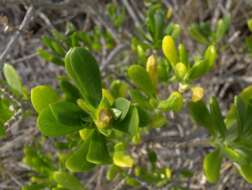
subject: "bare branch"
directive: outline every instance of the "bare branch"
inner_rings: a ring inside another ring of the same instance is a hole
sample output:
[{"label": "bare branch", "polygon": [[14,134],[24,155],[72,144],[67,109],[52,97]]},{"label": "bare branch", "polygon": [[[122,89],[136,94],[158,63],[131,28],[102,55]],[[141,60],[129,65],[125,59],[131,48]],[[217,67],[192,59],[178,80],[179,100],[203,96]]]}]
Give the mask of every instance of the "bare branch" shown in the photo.
[{"label": "bare branch", "polygon": [[18,28],[18,29],[15,34],[14,34],[4,50],[0,56],[0,68],[2,68],[4,59],[5,59],[5,57],[8,53],[10,50],[14,45],[16,41],[19,37],[21,33],[21,30],[22,32],[30,20],[32,16],[33,12],[33,6],[30,6],[27,11],[25,16],[22,22]]}]

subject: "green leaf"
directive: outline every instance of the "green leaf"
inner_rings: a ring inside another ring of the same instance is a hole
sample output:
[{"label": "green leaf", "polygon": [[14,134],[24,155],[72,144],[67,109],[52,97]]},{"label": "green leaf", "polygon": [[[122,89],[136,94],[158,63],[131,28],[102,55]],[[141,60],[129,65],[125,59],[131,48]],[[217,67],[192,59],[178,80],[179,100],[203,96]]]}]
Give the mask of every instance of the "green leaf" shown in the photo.
[{"label": "green leaf", "polygon": [[112,81],[112,82],[110,86],[110,91],[114,98],[121,97],[125,97],[127,94],[128,85],[125,83],[119,80],[116,80]]},{"label": "green leaf", "polygon": [[106,141],[105,137],[96,131],[92,134],[91,139],[91,141],[89,145],[89,149],[87,155],[87,161],[88,161],[95,164],[107,164],[111,163],[111,158],[110,158],[106,143]]},{"label": "green leaf", "polygon": [[67,160],[66,162],[66,166],[70,171],[75,172],[83,172],[89,170],[95,166],[93,163],[88,162],[86,158],[87,156],[88,151],[90,142],[90,138],[88,136],[88,139],[80,145],[80,146],[77,150],[73,152]]},{"label": "green leaf", "polygon": [[38,55],[44,59],[45,60],[49,62],[51,62],[58,65],[64,65],[64,61],[63,60],[60,56],[50,53],[45,50],[41,48],[38,48],[36,51]]},{"label": "green leaf", "polygon": [[85,48],[76,47],[69,50],[65,57],[65,66],[68,74],[74,81],[79,89],[81,94],[85,100],[95,107],[98,106],[102,96],[101,79],[100,71],[95,59]]},{"label": "green leaf", "polygon": [[167,82],[169,78],[169,74],[170,68],[169,64],[164,60],[162,59],[159,63],[157,67],[158,75],[158,80],[163,82]]},{"label": "green leaf", "polygon": [[213,68],[215,61],[217,57],[217,52],[215,46],[211,45],[206,49],[206,50],[204,54],[204,58],[208,61],[208,69],[209,71],[212,67]]},{"label": "green leaf", "polygon": [[79,97],[80,99],[80,94],[78,90],[73,84],[68,81],[64,79],[62,79],[60,80],[60,84],[59,84],[61,89],[62,89],[65,95],[67,100],[74,101],[76,101]]},{"label": "green leaf", "polygon": [[152,107],[149,102],[149,99],[145,96],[138,90],[132,89],[134,90],[130,90],[129,93],[130,96],[132,100],[132,102],[136,103],[141,107],[145,109],[151,109]]},{"label": "green leaf", "polygon": [[178,48],[179,54],[179,61],[186,65],[187,69],[189,67],[189,63],[188,54],[186,50],[184,45],[183,44],[179,44]]},{"label": "green leaf", "polygon": [[189,102],[189,110],[192,117],[195,122],[200,125],[206,128],[213,134],[213,131],[211,122],[211,118],[210,113],[205,104],[201,99],[200,101],[194,102],[193,101]]},{"label": "green leaf", "polygon": [[148,96],[154,96],[155,94],[155,89],[150,78],[149,77],[148,73],[146,71],[142,66],[138,65],[131,65],[128,70],[128,74],[129,78],[133,81],[135,85],[145,92]]},{"label": "green leaf", "polygon": [[[41,112],[40,112],[39,116],[37,120],[37,126],[42,133],[43,135],[48,136],[54,136],[52,137],[65,135],[71,133],[72,133],[81,129],[82,128],[84,128],[83,124],[81,124],[81,120],[78,120],[79,124],[77,124],[76,118],[77,117],[73,116],[76,112],[75,108],[74,107],[74,111],[65,107],[65,110],[61,110],[63,114],[54,114],[56,113],[51,110],[56,110],[61,107],[62,102],[57,102],[59,103],[52,104]],[[68,115],[68,118],[70,118],[70,120],[60,118],[60,122],[59,119],[62,115]],[[73,121],[74,119],[74,121],[71,125],[69,121]],[[64,124],[64,123],[68,123],[69,124]],[[62,120],[64,121],[62,124]]]},{"label": "green leaf", "polygon": [[134,163],[134,162],[133,158],[125,153],[125,148],[123,144],[124,143],[119,143],[114,146],[113,162],[116,166],[124,168],[129,168],[133,167]]},{"label": "green leaf", "polygon": [[[236,119],[236,106],[233,104],[232,104],[227,114],[225,120],[225,124],[226,122],[227,127],[230,127],[235,123]],[[250,100],[252,97],[252,86],[249,86],[242,90],[242,91],[239,95],[239,96],[246,105],[248,105]]]},{"label": "green leaf", "polygon": [[23,93],[23,88],[22,81],[19,75],[15,69],[14,68],[14,67],[9,64],[4,64],[3,69],[3,73],[8,85],[10,86],[10,88],[16,91],[20,94],[22,95]]},{"label": "green leaf", "polygon": [[130,106],[130,101],[127,100],[127,99],[120,97],[121,98],[117,98],[114,103],[115,108],[121,111],[120,120],[124,120],[124,119],[126,116],[129,110]]},{"label": "green leaf", "polygon": [[175,91],[165,100],[161,100],[159,103],[158,108],[166,112],[171,110],[177,112],[181,110],[183,106],[183,97],[180,92]]},{"label": "green leaf", "polygon": [[225,125],[223,116],[222,116],[220,108],[216,98],[214,97],[213,96],[210,100],[209,107],[210,105],[210,113],[212,120],[214,128],[221,136],[222,137],[224,138],[225,137],[226,129],[226,125]]},{"label": "green leaf", "polygon": [[82,124],[82,120],[86,120],[84,119],[87,118],[87,114],[80,109],[76,104],[69,102],[64,101],[53,104],[50,104],[49,106],[54,117],[58,122],[62,124],[71,126],[76,125],[80,125]]},{"label": "green leaf", "polygon": [[237,167],[239,171],[241,176],[249,183],[252,184],[252,166],[251,164],[241,165],[236,164],[236,168]]},{"label": "green leaf", "polygon": [[114,125],[115,128],[122,131],[126,132],[133,136],[138,132],[139,124],[139,119],[138,110],[137,108],[132,106],[129,111],[127,115],[123,121],[117,122]]},{"label": "green leaf", "polygon": [[120,171],[120,168],[116,167],[118,166],[113,165],[109,167],[106,174],[106,179],[111,181],[112,180],[113,180]]},{"label": "green leaf", "polygon": [[231,160],[234,162],[241,164],[248,164],[249,160],[249,158],[245,152],[240,149],[237,149],[226,146],[224,146],[223,149],[224,154]]},{"label": "green leaf", "polygon": [[37,113],[39,113],[44,110],[43,109],[47,108],[49,104],[53,103],[59,100],[59,96],[58,95],[55,91],[54,89],[53,89],[49,86],[43,85],[39,85],[41,86],[37,86],[33,88],[32,87],[31,94],[31,101],[34,108]]},{"label": "green leaf", "polygon": [[4,136],[5,134],[4,124],[10,119],[13,114],[13,113],[10,109],[10,102],[8,100],[4,99],[3,100],[0,96],[0,137]]},{"label": "green leaf", "polygon": [[200,27],[196,24],[192,24],[189,28],[189,33],[191,36],[193,38],[200,43],[204,44],[208,44],[209,42],[208,38],[205,35],[200,29]]},{"label": "green leaf", "polygon": [[212,152],[207,154],[204,159],[203,165],[204,173],[207,179],[210,183],[216,183],[218,180],[220,176],[220,172],[222,160],[222,156],[219,149],[217,149]]},{"label": "green leaf", "polygon": [[149,126],[153,127],[154,128],[159,128],[165,126],[165,124],[169,123],[167,122],[167,118],[162,113],[158,112],[159,113],[156,113],[151,116],[151,120],[149,124]]},{"label": "green leaf", "polygon": [[225,34],[228,30],[230,23],[230,18],[231,20],[230,16],[226,16],[222,19],[218,20],[216,28],[216,34],[215,32],[216,38],[216,42],[218,42],[223,38]]},{"label": "green leaf", "polygon": [[247,22],[248,27],[251,32],[252,32],[252,19],[248,19]]},{"label": "green leaf", "polygon": [[53,178],[56,182],[57,183],[61,186],[70,190],[83,190],[87,189],[85,188],[84,187],[76,177],[68,173],[60,171],[57,171],[53,173]]},{"label": "green leaf", "polygon": [[176,64],[175,69],[175,74],[178,80],[183,81],[183,79],[184,79],[186,75],[188,70],[187,69],[186,65],[183,63],[180,62]]},{"label": "green leaf", "polygon": [[208,72],[209,68],[208,60],[204,59],[205,60],[196,60],[195,63],[194,63],[189,71],[187,78],[189,80],[194,80],[198,79],[202,76]]},{"label": "green leaf", "polygon": [[244,102],[241,98],[242,97],[236,96],[235,98],[236,114],[237,121],[238,125],[238,130],[240,135],[241,133],[242,132],[246,122],[246,118],[247,114],[246,106]]}]

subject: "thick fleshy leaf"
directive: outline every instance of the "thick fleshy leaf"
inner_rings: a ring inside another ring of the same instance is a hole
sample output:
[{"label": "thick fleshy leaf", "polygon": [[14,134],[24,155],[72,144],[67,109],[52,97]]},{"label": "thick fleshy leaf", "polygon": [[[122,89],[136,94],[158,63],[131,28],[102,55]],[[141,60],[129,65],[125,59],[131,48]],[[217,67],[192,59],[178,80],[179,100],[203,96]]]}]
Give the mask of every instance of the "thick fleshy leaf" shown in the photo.
[{"label": "thick fleshy leaf", "polygon": [[60,87],[63,91],[67,100],[74,101],[76,101],[79,97],[80,99],[80,94],[77,88],[71,83],[67,80],[63,79],[61,80],[60,81]]},{"label": "thick fleshy leaf", "polygon": [[96,131],[92,134],[89,146],[89,149],[87,155],[87,161],[88,161],[95,164],[107,164],[111,163],[111,158],[110,158],[106,143],[106,138],[101,134]]},{"label": "thick fleshy leaf", "polygon": [[251,164],[241,165],[236,164],[236,166],[238,169],[241,175],[248,183],[252,184],[252,166]]},{"label": "thick fleshy leaf", "polygon": [[153,55],[152,55],[148,57],[146,65],[146,70],[151,80],[154,87],[155,88],[156,88],[158,79],[157,65],[157,61],[155,56]]},{"label": "thick fleshy leaf", "polygon": [[[59,109],[55,107],[61,107],[62,102],[57,102],[59,103],[52,104],[48,107],[44,109],[43,110],[39,115],[39,116],[37,120],[37,126],[44,136],[60,136],[64,135],[80,130],[80,129],[85,127],[81,122],[81,118],[79,118],[79,119],[74,116],[73,115],[77,112],[71,112],[74,110],[67,109],[67,106],[64,111],[61,112],[64,114],[56,114],[51,110],[55,110]],[[66,119],[61,118],[62,115],[68,115],[68,119],[70,118],[70,120],[64,120]]]},{"label": "thick fleshy leaf", "polygon": [[178,80],[183,81],[184,78],[187,73],[188,70],[187,69],[186,65],[183,63],[180,62],[176,64],[175,69],[175,73]]},{"label": "thick fleshy leaf", "polygon": [[57,121],[62,124],[71,126],[76,125],[80,125],[82,124],[82,120],[84,120],[88,115],[84,112],[75,104],[70,102],[63,101],[54,104],[50,104],[49,106],[51,110],[52,113]]},{"label": "thick fleshy leaf", "polygon": [[4,76],[7,82],[11,89],[15,90],[16,91],[20,94],[22,95],[23,93],[23,88],[22,81],[19,75],[15,69],[14,68],[14,67],[9,64],[4,64],[3,70]]},{"label": "thick fleshy leaf", "polygon": [[216,150],[212,152],[207,154],[204,159],[203,165],[204,173],[208,181],[212,183],[216,183],[218,181],[220,174],[221,164],[222,160],[222,156],[219,149]]},{"label": "thick fleshy leaf", "polygon": [[147,72],[142,66],[138,65],[131,65],[128,70],[128,74],[129,78],[133,81],[136,86],[143,90],[146,94],[150,96],[154,96],[155,94],[155,89],[151,80]]},{"label": "thick fleshy leaf", "polygon": [[59,96],[58,95],[55,91],[54,89],[53,89],[49,86],[43,85],[39,85],[41,86],[37,86],[33,88],[32,87],[31,94],[31,101],[33,106],[37,113],[40,113],[43,109],[47,108],[49,104],[54,103],[59,100]]},{"label": "thick fleshy leaf", "polygon": [[179,54],[179,61],[186,65],[187,69],[189,67],[189,63],[188,54],[186,50],[184,45],[183,44],[179,44],[178,48]]},{"label": "thick fleshy leaf", "polygon": [[115,108],[121,111],[120,120],[123,120],[126,116],[129,110],[130,106],[130,101],[127,100],[127,99],[120,97],[121,98],[117,98],[114,103],[115,104]]},{"label": "thick fleshy leaf", "polygon": [[212,122],[215,131],[217,131],[220,135],[220,136],[224,138],[225,136],[226,130],[226,126],[224,122],[224,118],[223,117],[218,103],[216,98],[214,97],[213,96],[210,100],[209,106],[210,108],[210,113],[212,120],[213,124]]},{"label": "thick fleshy leaf", "polygon": [[134,89],[132,90],[129,91],[130,98],[131,96],[132,102],[133,102],[137,104],[141,107],[145,109],[151,109],[152,107],[149,102],[149,101],[148,97],[147,97],[140,92],[139,90]]},{"label": "thick fleshy leaf", "polygon": [[100,71],[95,59],[85,48],[76,47],[69,50],[65,57],[65,66],[68,74],[74,81],[79,89],[81,94],[85,100],[94,106],[98,106],[102,96],[101,79]]},{"label": "thick fleshy leaf", "polygon": [[13,114],[13,111],[10,110],[10,102],[8,100],[0,98],[0,137],[4,136],[5,132],[4,126],[5,122],[6,122],[10,119]]},{"label": "thick fleshy leaf", "polygon": [[[226,122],[227,127],[230,127],[235,123],[236,119],[236,106],[233,104],[232,104],[227,114],[225,120],[225,124]],[[245,105],[249,104],[249,102],[252,97],[252,86],[249,86],[242,90],[242,91],[239,95],[239,96],[245,104]]]},{"label": "thick fleshy leaf", "polygon": [[149,124],[149,126],[153,127],[154,128],[159,128],[164,126],[166,126],[164,125],[168,123],[167,119],[165,115],[159,112],[160,113],[153,114],[151,118],[151,120]]},{"label": "thick fleshy leaf", "polygon": [[202,76],[208,72],[209,68],[208,64],[208,60],[204,59],[205,60],[196,60],[196,61],[192,66],[187,76],[187,79],[190,80],[194,80],[198,79]]},{"label": "thick fleshy leaf", "polygon": [[95,164],[91,163],[86,160],[87,155],[90,142],[90,138],[89,138],[84,142],[82,143],[78,149],[79,150],[74,151],[67,160],[66,162],[66,166],[70,171],[75,172],[81,172],[89,170],[95,166]]},{"label": "thick fleshy leaf", "polygon": [[216,37],[215,35],[216,39],[216,42],[220,41],[224,36],[225,34],[228,30],[230,24],[230,20],[231,20],[230,16],[226,16],[222,19],[218,20],[216,28],[216,34],[215,32]]},{"label": "thick fleshy leaf", "polygon": [[120,171],[120,168],[114,165],[113,165],[109,167],[106,173],[106,179],[108,180],[112,180],[116,177],[119,172],[120,174],[121,169]]},{"label": "thick fleshy leaf", "polygon": [[252,32],[252,19],[248,19],[247,22],[248,27],[251,32]]},{"label": "thick fleshy leaf", "polygon": [[178,56],[177,51],[174,40],[173,39],[171,36],[168,35],[164,37],[162,41],[162,47],[163,53],[165,56],[174,67],[178,61]]},{"label": "thick fleshy leaf", "polygon": [[59,56],[48,52],[45,50],[41,48],[38,48],[36,51],[38,55],[44,59],[45,60],[49,62],[51,62],[58,65],[64,65],[64,61],[63,61],[62,57]]},{"label": "thick fleshy leaf", "polygon": [[139,118],[138,109],[135,107],[131,107],[127,115],[123,121],[117,122],[114,125],[115,128],[122,131],[126,132],[132,135],[133,137],[138,132],[139,124]]},{"label": "thick fleshy leaf", "polygon": [[215,61],[217,57],[217,51],[214,45],[210,45],[206,50],[204,54],[204,58],[208,61],[208,69],[209,69],[213,68]]},{"label": "thick fleshy leaf", "polygon": [[211,122],[211,118],[210,113],[205,104],[201,99],[200,101],[192,102],[194,101],[189,102],[189,110],[192,117],[195,122],[200,125],[206,128],[213,134],[213,131]]},{"label": "thick fleshy leaf", "polygon": [[83,190],[87,189],[85,188],[84,187],[76,177],[66,172],[61,171],[57,171],[53,173],[53,178],[56,182],[58,184],[61,186],[70,190]]},{"label": "thick fleshy leaf", "polygon": [[197,24],[192,24],[189,28],[189,33],[191,36],[193,38],[199,42],[200,43],[204,44],[208,44],[209,42],[207,35],[204,34],[201,29]]},{"label": "thick fleshy leaf", "polygon": [[244,165],[249,163],[249,159],[250,159],[248,155],[247,156],[246,152],[242,151],[241,149],[237,149],[226,146],[224,146],[223,149],[223,153],[231,160],[236,163],[242,164]]},{"label": "thick fleshy leaf", "polygon": [[246,106],[244,102],[241,98],[242,97],[237,96],[236,98],[235,96],[235,101],[236,113],[236,117],[238,125],[238,130],[239,134],[243,131],[246,121],[247,113]]},{"label": "thick fleshy leaf", "polygon": [[157,67],[158,76],[158,80],[163,82],[167,82],[169,78],[169,73],[170,69],[171,69],[169,64],[168,64],[166,60],[162,59],[162,61],[161,59]]},{"label": "thick fleshy leaf", "polygon": [[133,158],[125,153],[125,148],[123,144],[121,143],[119,143],[115,145],[114,150],[113,158],[113,162],[116,166],[124,168],[131,168],[133,166],[134,162]]},{"label": "thick fleshy leaf", "polygon": [[177,112],[181,110],[183,106],[183,100],[184,102],[183,97],[180,92],[175,91],[165,100],[161,100],[159,103],[158,108],[164,111],[169,111],[171,110]]},{"label": "thick fleshy leaf", "polygon": [[121,97],[125,97],[127,94],[128,86],[129,85],[119,80],[115,80],[113,81],[112,82],[110,86],[110,91],[114,98]]}]

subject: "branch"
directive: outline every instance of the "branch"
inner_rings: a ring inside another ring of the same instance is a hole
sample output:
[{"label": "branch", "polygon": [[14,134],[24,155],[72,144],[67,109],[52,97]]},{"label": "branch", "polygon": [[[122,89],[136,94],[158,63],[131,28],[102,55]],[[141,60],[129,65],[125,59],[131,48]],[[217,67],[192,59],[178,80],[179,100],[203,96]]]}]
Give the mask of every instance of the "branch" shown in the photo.
[{"label": "branch", "polygon": [[27,11],[25,16],[22,22],[18,28],[18,29],[14,35],[12,37],[4,50],[0,56],[0,69],[2,68],[4,59],[5,59],[5,57],[8,53],[10,50],[14,45],[16,41],[19,37],[21,33],[21,30],[22,32],[30,20],[33,13],[33,6],[30,6]]},{"label": "branch", "polygon": [[118,53],[124,50],[130,46],[127,44],[121,44],[119,45],[112,50],[104,61],[105,62],[102,62],[101,66],[101,70],[104,70],[107,65],[111,62]]}]

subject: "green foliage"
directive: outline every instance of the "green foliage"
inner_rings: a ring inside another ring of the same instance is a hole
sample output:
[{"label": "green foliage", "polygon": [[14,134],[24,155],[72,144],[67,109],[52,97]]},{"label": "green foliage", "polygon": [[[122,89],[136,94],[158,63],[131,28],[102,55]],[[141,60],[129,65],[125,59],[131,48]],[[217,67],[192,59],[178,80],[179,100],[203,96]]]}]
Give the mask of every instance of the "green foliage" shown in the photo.
[{"label": "green foliage", "polygon": [[[204,100],[204,89],[194,84],[214,68],[218,55],[219,44],[227,33],[230,23],[230,16],[218,20],[212,31],[209,23],[192,24],[189,28],[190,36],[201,44],[207,45],[196,56],[188,52],[186,46],[179,38],[180,26],[172,22],[167,23],[171,17],[171,10],[166,13],[161,4],[149,2],[150,7],[144,14],[146,20],[143,29],[138,28],[139,35],[132,37],[131,46],[134,64],[126,67],[127,73],[123,81],[115,79],[102,80],[99,64],[91,52],[101,54],[101,39],[105,40],[103,46],[110,50],[116,45],[111,35],[108,31],[97,26],[90,32],[78,31],[73,24],[68,23],[64,35],[54,29],[50,35],[42,38],[43,48],[37,50],[38,55],[45,60],[64,67],[66,75],[58,78],[60,88],[56,90],[49,86],[42,85],[32,88],[30,96],[32,105],[37,113],[37,127],[45,139],[41,140],[38,144],[42,145],[46,139],[51,137],[58,155],[45,154],[39,145],[27,146],[24,150],[23,162],[30,167],[32,171],[37,173],[22,190],[38,189],[71,190],[82,190],[87,189],[74,174],[80,172],[86,172],[94,170],[101,166],[107,169],[106,177],[108,180],[121,179],[128,185],[136,187],[142,184],[149,184],[155,188],[164,187],[173,179],[172,169],[159,163],[157,154],[148,148],[145,165],[141,165],[142,158],[137,158],[132,155],[131,148],[144,143],[142,139],[143,135],[151,133],[153,128],[166,127],[169,122],[166,116],[168,112],[179,112],[187,107],[193,120],[209,132],[208,145],[214,147],[212,151],[204,156],[203,165],[204,174],[210,183],[216,183],[220,177],[222,161],[226,159],[232,162],[246,181],[252,183],[251,171],[252,163],[251,139],[252,135],[251,125],[252,103],[252,87],[246,88],[236,97],[227,114],[224,116],[216,97],[212,97],[207,104]],[[3,71],[8,87],[23,98],[29,95],[24,90],[20,77],[11,65],[5,64]],[[114,3],[108,3],[105,11],[113,26],[119,31],[124,23],[125,19],[125,10]],[[0,102],[0,130],[12,116],[11,102],[1,97]],[[168,84],[175,87],[166,98],[160,91],[160,86],[165,88]],[[187,178],[192,176],[192,172],[180,170],[180,175]],[[187,91],[192,91],[190,101],[187,95]],[[186,189],[177,185],[171,189]],[[251,21],[248,21],[248,26],[251,31]],[[247,44],[252,47],[249,38]],[[0,134],[4,134],[1,129]]]},{"label": "green foliage", "polygon": [[3,71],[6,81],[10,87],[12,89],[21,95],[23,95],[23,86],[22,81],[19,75],[15,69],[9,64],[4,64]]},{"label": "green foliage", "polygon": [[80,91],[80,92],[82,96],[87,102],[96,107],[99,103],[102,95],[101,86],[100,72],[97,64],[95,59],[88,51],[83,48],[76,48],[78,47],[68,50],[70,51],[66,54],[65,61],[65,67],[68,74],[73,80]]},{"label": "green foliage", "polygon": [[205,156],[203,166],[204,171],[205,175],[206,176],[208,181],[212,183],[216,183],[218,181],[220,174],[221,165],[222,159],[222,155],[220,154],[220,150],[216,150],[214,151],[209,153]]},{"label": "green foliage", "polygon": [[197,41],[199,43],[206,45],[212,44],[216,44],[220,42],[225,36],[225,35],[228,31],[230,25],[231,19],[229,15],[227,15],[222,18],[218,20],[212,31],[209,22],[202,22],[199,24],[193,23],[189,28],[189,33],[193,39]]}]

